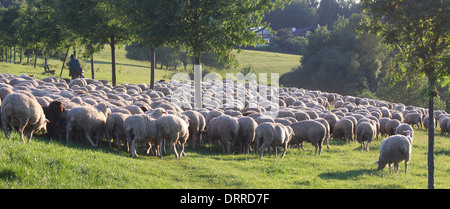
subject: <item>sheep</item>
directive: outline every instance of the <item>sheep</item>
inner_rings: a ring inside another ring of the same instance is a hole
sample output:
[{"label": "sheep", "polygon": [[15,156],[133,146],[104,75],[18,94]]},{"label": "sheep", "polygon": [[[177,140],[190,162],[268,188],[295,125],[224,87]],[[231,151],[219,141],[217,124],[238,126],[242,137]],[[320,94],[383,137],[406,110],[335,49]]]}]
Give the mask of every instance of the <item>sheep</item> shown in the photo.
[{"label": "sheep", "polygon": [[314,146],[315,146],[315,155],[317,155],[318,150],[321,156],[323,140],[325,139],[326,135],[326,129],[324,125],[317,121],[299,121],[299,122],[291,124],[291,126],[290,126],[293,130],[293,135],[292,139],[289,143],[289,145],[294,145],[299,144],[301,149],[304,150],[303,145],[304,141],[308,141],[309,142]]},{"label": "sheep", "polygon": [[343,139],[345,138],[347,142],[349,142],[353,141],[353,131],[354,127],[353,123],[350,119],[342,118],[340,120],[335,123],[334,129],[332,135],[333,139]]},{"label": "sheep", "polygon": [[[158,143],[156,143],[158,139],[158,134],[157,121],[153,118],[146,114],[139,115],[132,115],[126,118],[123,124],[124,130],[128,140],[129,147],[130,157],[138,157],[136,150],[138,144],[149,143],[150,146],[153,143],[157,145],[157,151],[158,149]],[[149,150],[152,148],[150,147]]]},{"label": "sheep", "polygon": [[255,138],[255,131],[258,125],[253,118],[245,116],[238,118],[239,128],[239,132],[237,140],[238,147],[240,147],[240,153],[248,154],[250,150],[251,144],[254,142]]},{"label": "sheep", "polygon": [[366,151],[369,151],[369,146],[371,142],[375,139],[376,135],[376,129],[375,125],[369,122],[363,122],[359,123],[356,129],[356,136],[357,140],[361,145],[361,151],[365,150],[364,149],[365,147]]},{"label": "sheep", "polygon": [[395,135],[388,137],[390,138],[385,139],[381,142],[379,150],[380,150],[380,154],[377,162],[378,166],[377,170],[381,170],[388,165],[390,173],[392,173],[391,167],[391,163],[394,163],[395,172],[398,172],[398,163],[405,160],[405,176],[407,173],[407,167],[410,160],[412,148],[412,140],[408,131],[407,136],[399,135]]},{"label": "sheep", "polygon": [[325,126],[326,130],[326,135],[325,139],[327,142],[327,149],[330,149],[329,142],[329,140],[331,136],[330,131],[330,127],[328,121],[322,118],[317,118],[313,120],[316,121],[317,121],[321,123]]},{"label": "sheep", "polygon": [[[158,138],[159,146],[159,156],[161,160],[162,158],[161,148],[163,147],[163,143],[164,139],[170,140],[173,147],[174,152],[176,158],[180,158],[182,156],[186,156],[184,149],[184,145],[187,141],[189,135],[188,124],[184,120],[177,116],[173,115],[165,115],[157,119]],[[181,147],[181,151],[179,155],[176,149],[177,142]]]},{"label": "sheep", "polygon": [[[123,124],[126,119],[129,115],[127,114],[117,113],[113,113],[107,118],[106,123],[106,131],[105,129],[106,134],[106,138],[108,142],[108,144],[111,150],[112,150],[111,140],[116,143],[117,147],[120,152],[121,148],[121,141],[123,140],[127,140]],[[128,153],[129,151],[129,146],[128,142],[126,142],[127,150]]]},{"label": "sheep", "polygon": [[405,117],[405,123],[406,123],[412,126],[417,125],[417,128],[422,127],[422,121],[423,123],[422,116],[420,113],[408,113]]},{"label": "sheep", "polygon": [[441,130],[441,135],[445,135],[446,133],[450,133],[450,132],[447,128],[447,124],[450,123],[450,117],[446,116],[442,117],[439,121],[439,125]]},{"label": "sheep", "polygon": [[[429,121],[429,115],[426,115],[423,120],[423,125],[426,131],[427,129],[428,131]],[[432,116],[435,118],[433,120],[434,124],[435,129],[437,126],[437,122],[436,117]]]},{"label": "sheep", "polygon": [[386,126],[387,122],[391,119],[387,117],[383,117],[379,119],[380,129],[381,136],[384,137],[387,135],[386,130]]},{"label": "sheep", "polygon": [[396,136],[397,134],[404,135],[406,136],[407,131],[409,131],[412,139],[414,139],[414,131],[412,127],[408,124],[402,123],[404,124],[399,125],[396,129],[395,132]]},{"label": "sheep", "polygon": [[23,136],[24,131],[28,139],[28,142],[30,142],[33,134],[38,132],[42,129],[45,133],[46,129],[46,124],[49,122],[46,118],[42,108],[34,97],[19,93],[10,94],[3,99],[1,105],[1,117],[2,125],[6,139],[8,136],[10,125],[18,125],[19,127],[18,131],[19,131],[22,142],[25,143]]},{"label": "sheep", "polygon": [[264,123],[259,125],[258,125],[255,131],[255,138],[256,146],[260,153],[260,157],[263,158],[264,149],[267,147],[272,146],[275,152],[275,158],[277,158],[277,147],[280,146],[284,149],[284,151],[281,157],[282,158],[285,156],[288,146],[294,134],[291,127],[287,127],[281,124],[277,123]]},{"label": "sheep", "polygon": [[[98,147],[98,142],[105,129],[106,123],[106,119],[111,113],[111,109],[104,104],[105,103],[101,103],[96,107],[88,106],[78,107],[74,108],[69,111],[67,115],[66,136],[66,143],[68,143],[73,130],[81,130],[84,132],[84,136],[93,147]],[[95,133],[96,135],[96,143],[94,144],[90,136]]]},{"label": "sheep", "polygon": [[62,114],[65,110],[61,101],[57,100],[51,102],[48,106],[44,107],[42,107],[46,118],[47,118],[49,122],[47,124],[47,133],[50,137],[54,137],[60,139],[61,135],[61,131],[60,131],[63,127],[59,126],[59,122]]},{"label": "sheep", "polygon": [[386,130],[386,134],[390,136],[394,135],[395,134],[395,130],[400,124],[401,126],[401,122],[399,120],[395,119],[393,119],[389,120],[386,124],[385,128]]},{"label": "sheep", "polygon": [[219,139],[222,146],[223,154],[231,154],[232,146],[237,139],[239,132],[239,123],[237,119],[227,115],[223,115],[212,119],[209,123],[207,129],[207,135],[211,146],[210,150],[212,150],[213,146],[215,140]]},{"label": "sheep", "polygon": [[206,124],[205,119],[202,114],[196,111],[189,110],[181,113],[183,115],[185,115],[190,119],[189,124],[189,139],[188,137],[189,144],[192,149],[195,149],[196,143],[197,141],[201,142],[202,138],[202,134],[205,130],[204,131],[205,127]]}]

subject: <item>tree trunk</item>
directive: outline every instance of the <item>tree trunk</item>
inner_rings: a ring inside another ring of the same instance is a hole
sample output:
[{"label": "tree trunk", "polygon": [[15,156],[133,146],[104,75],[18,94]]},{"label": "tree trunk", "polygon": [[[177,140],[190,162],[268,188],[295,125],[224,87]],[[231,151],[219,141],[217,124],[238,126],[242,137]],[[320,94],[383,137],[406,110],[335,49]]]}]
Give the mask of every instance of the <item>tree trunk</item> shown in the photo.
[{"label": "tree trunk", "polygon": [[95,75],[94,72],[95,74],[94,69],[94,59],[92,53],[91,55],[91,71],[92,79],[95,79]]},{"label": "tree trunk", "polygon": [[35,52],[35,57],[34,64],[34,68],[36,68],[37,64],[38,49],[38,48],[36,45]]},{"label": "tree trunk", "polygon": [[27,65],[29,65],[30,55],[30,49],[26,49],[27,57]]},{"label": "tree trunk", "polygon": [[16,48],[15,46],[13,52],[14,50],[14,59],[13,60],[15,65],[16,61]]},{"label": "tree trunk", "polygon": [[198,109],[202,108],[202,101],[201,88],[202,72],[202,68],[200,58],[200,53],[196,53],[195,55],[194,66],[194,108],[198,108]]},{"label": "tree trunk", "polygon": [[11,65],[12,61],[12,47],[10,47],[10,58],[9,62]]},{"label": "tree trunk", "polygon": [[23,62],[22,61],[23,56],[23,52],[22,48],[20,48],[20,52],[19,63]]},{"label": "tree trunk", "polygon": [[112,34],[110,38],[111,40],[110,44],[111,48],[111,53],[112,69],[112,86],[116,86],[116,69],[115,52],[115,36],[113,35]]},{"label": "tree trunk", "polygon": [[66,51],[62,66],[60,74],[60,79],[62,76],[62,75],[65,64],[68,54],[70,47],[68,47],[67,51]]},{"label": "tree trunk", "polygon": [[[428,189],[434,189],[434,134],[435,130],[434,123],[434,92],[429,92],[429,113],[428,144]],[[431,78],[429,78],[429,84],[430,88],[428,89],[435,89],[435,80]]]},{"label": "tree trunk", "polygon": [[153,91],[154,87],[155,77],[156,59],[156,50],[153,44],[150,44],[150,54],[151,68],[150,83],[150,87]]}]

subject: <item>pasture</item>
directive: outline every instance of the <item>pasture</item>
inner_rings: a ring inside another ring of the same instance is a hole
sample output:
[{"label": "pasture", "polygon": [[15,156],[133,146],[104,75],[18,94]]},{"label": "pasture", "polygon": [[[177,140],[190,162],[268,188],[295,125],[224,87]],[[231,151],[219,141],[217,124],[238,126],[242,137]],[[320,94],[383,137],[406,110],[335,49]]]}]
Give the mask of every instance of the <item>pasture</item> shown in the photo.
[{"label": "pasture", "polygon": [[[381,137],[371,144],[369,152],[361,152],[359,143],[346,143],[342,141],[330,140],[330,150],[325,147],[321,156],[314,156],[314,147],[310,144],[305,144],[305,152],[295,147],[289,149],[285,158],[277,159],[266,153],[263,159],[255,154],[246,155],[242,154],[223,155],[220,146],[216,146],[211,153],[208,145],[203,145],[194,150],[186,148],[187,156],[176,160],[171,150],[161,161],[158,157],[145,155],[145,146],[139,146],[138,153],[140,158],[130,158],[126,152],[110,151],[105,140],[97,150],[87,145],[61,142],[40,137],[35,137],[30,144],[23,144],[15,131],[12,137],[5,139],[4,134],[0,132],[0,189],[19,188],[59,189],[74,188],[92,188],[111,189],[115,188],[178,189],[334,189],[427,189],[427,135],[425,130],[417,130],[412,151],[412,157],[408,167],[408,175],[404,175],[404,162],[400,163],[399,174],[390,174],[387,167],[381,171],[377,171],[374,163],[378,158]],[[435,189],[450,189],[450,137],[437,134],[435,148]]]},{"label": "pasture", "polygon": [[[236,55],[240,65],[236,68],[225,69],[217,72],[224,78],[226,73],[234,73],[239,72],[241,68],[251,65],[255,73],[279,73],[280,76],[300,64],[300,56],[287,54],[247,50],[243,50],[243,52]],[[132,60],[125,57],[126,52],[123,47],[116,49],[116,64],[117,84],[126,83],[132,83],[136,84],[145,83],[150,84],[150,62]],[[18,64],[0,63],[0,73],[8,73],[16,75],[24,74],[33,75],[38,79],[46,78],[49,74],[43,75],[44,69],[44,59],[38,57],[36,70],[32,65]],[[111,82],[111,53],[109,47],[105,47],[105,49],[94,55],[94,72],[96,80],[105,79]],[[61,71],[62,61],[55,59],[47,59],[51,70],[56,70],[55,76],[59,77]],[[174,71],[167,71],[160,69],[155,69],[155,80],[165,79],[170,81],[170,76]],[[92,78],[90,60],[84,60],[80,59],[84,70],[84,76],[87,78]],[[62,78],[69,78],[69,73],[67,67],[63,71]],[[192,69],[193,65],[188,65],[187,69]],[[183,71],[181,65],[176,69]],[[26,57],[22,62],[26,62]],[[34,63],[32,59],[29,63]]]}]

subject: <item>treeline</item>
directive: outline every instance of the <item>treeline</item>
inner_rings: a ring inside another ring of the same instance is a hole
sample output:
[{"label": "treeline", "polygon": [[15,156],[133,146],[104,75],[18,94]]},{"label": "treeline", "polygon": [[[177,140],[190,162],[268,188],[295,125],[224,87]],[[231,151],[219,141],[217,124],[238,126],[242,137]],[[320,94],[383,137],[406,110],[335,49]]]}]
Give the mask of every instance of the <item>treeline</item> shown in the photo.
[{"label": "treeline", "polygon": [[0,60],[6,61],[15,48],[33,51],[36,56],[39,52],[45,57],[49,57],[59,51],[66,56],[71,48],[75,54],[83,48],[82,55],[90,58],[93,65],[93,54],[100,51],[106,46],[111,47],[112,79],[112,85],[116,85],[115,50],[118,46],[137,42],[150,48],[151,72],[150,85],[153,89],[156,49],[169,45],[183,46],[194,59],[194,64],[201,65],[201,54],[212,53],[219,62],[235,64],[234,50],[246,46],[253,46],[263,42],[260,36],[254,32],[255,28],[265,27],[270,28],[262,19],[266,13],[283,6],[287,1],[279,0],[264,1],[254,0],[175,0],[171,1],[149,0],[22,0],[10,1],[1,1],[0,12]]}]

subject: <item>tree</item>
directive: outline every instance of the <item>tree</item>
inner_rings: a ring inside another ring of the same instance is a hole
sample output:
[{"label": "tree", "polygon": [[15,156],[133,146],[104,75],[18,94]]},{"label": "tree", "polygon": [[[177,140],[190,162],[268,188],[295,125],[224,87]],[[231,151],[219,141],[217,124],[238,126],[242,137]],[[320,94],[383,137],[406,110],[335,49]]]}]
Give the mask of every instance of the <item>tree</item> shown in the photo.
[{"label": "tree", "polygon": [[151,75],[150,82],[150,88],[153,89],[155,76],[154,72],[156,67],[156,49],[164,45],[170,44],[175,42],[178,34],[177,32],[178,24],[182,18],[178,12],[183,3],[179,0],[164,1],[156,0],[124,0],[122,1],[115,1],[116,7],[122,9],[126,15],[127,19],[130,23],[132,30],[140,43],[150,46]]},{"label": "tree", "polygon": [[194,84],[195,82],[194,104],[195,108],[201,108],[200,81],[201,75],[200,55],[205,52],[212,52],[219,61],[223,63],[230,62],[236,64],[234,57],[233,50],[241,51],[239,47],[255,45],[258,43],[263,44],[262,38],[252,30],[261,27],[269,28],[267,24],[261,23],[262,19],[265,14],[278,7],[282,7],[286,3],[281,0],[216,0],[184,0],[183,7],[178,10],[182,17],[178,28],[180,32],[178,39],[180,43],[186,46],[188,50],[194,57]]},{"label": "tree", "polygon": [[111,47],[112,79],[112,85],[116,86],[116,71],[115,50],[117,45],[130,41],[131,37],[128,31],[129,25],[127,25],[126,17],[116,5],[113,0],[61,0],[56,1],[60,19],[66,23],[66,27],[72,31],[73,33],[81,38],[81,43],[92,53],[99,51],[107,44]]},{"label": "tree", "polygon": [[[429,114],[434,114],[434,99],[438,94],[436,87],[436,82],[445,77],[450,75],[450,62],[449,49],[450,27],[450,4],[448,0],[426,0],[422,1],[382,0],[375,1],[369,0],[362,0],[363,11],[370,15],[361,29],[377,34],[382,37],[385,42],[400,52],[395,56],[395,67],[389,72],[392,76],[392,81],[407,80],[425,75],[428,79],[428,85],[426,94],[429,100]],[[432,116],[429,121],[428,148],[428,189],[434,189],[434,120]]]},{"label": "tree", "polygon": [[315,1],[301,0],[293,0],[290,4],[286,4],[284,9],[280,8],[274,10],[264,17],[263,21],[267,21],[270,25],[273,30],[277,31],[282,28],[290,28],[294,27],[298,28],[315,27],[317,26],[317,21],[318,17],[316,12],[317,8]]},{"label": "tree", "polygon": [[296,86],[311,89],[316,89],[348,95],[358,95],[365,91],[375,92],[379,81],[382,76],[384,71],[388,69],[390,61],[390,49],[382,42],[380,38],[372,34],[365,33],[361,34],[356,33],[355,29],[360,22],[365,17],[361,14],[354,14],[349,18],[340,15],[338,19],[333,25],[333,32],[328,31],[327,26],[321,26],[313,33],[307,37],[309,43],[304,49],[302,53],[303,57],[301,63],[302,65],[293,71],[284,75],[280,78],[280,82],[287,86]]}]

